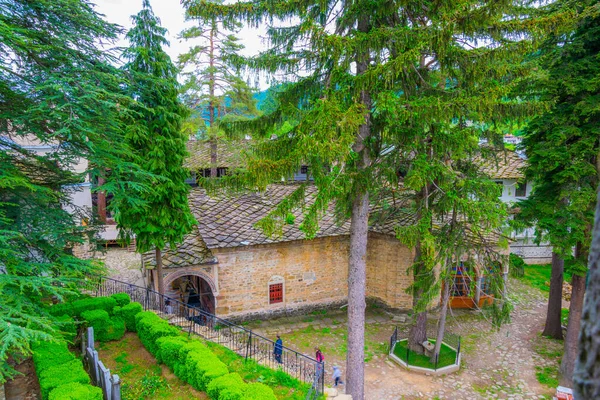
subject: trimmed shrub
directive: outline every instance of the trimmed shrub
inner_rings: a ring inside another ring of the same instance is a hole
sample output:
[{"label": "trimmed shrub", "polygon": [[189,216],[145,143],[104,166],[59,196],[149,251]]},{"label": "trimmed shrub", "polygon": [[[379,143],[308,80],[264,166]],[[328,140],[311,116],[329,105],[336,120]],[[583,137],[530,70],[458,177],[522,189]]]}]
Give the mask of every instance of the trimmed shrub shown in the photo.
[{"label": "trimmed shrub", "polygon": [[48,400],[103,400],[103,394],[101,388],[90,385],[86,385],[79,383],[71,383],[62,385],[52,390],[49,395]]},{"label": "trimmed shrub", "polygon": [[244,394],[244,400],[278,400],[271,388],[261,383],[249,383],[246,387]]},{"label": "trimmed shrub", "polygon": [[113,314],[117,317],[121,318],[125,322],[126,330],[132,332],[136,332],[135,317],[137,314],[143,311],[142,305],[137,302],[132,302],[123,306],[116,306],[113,310]]},{"label": "trimmed shrub", "polygon": [[50,313],[54,315],[61,315],[65,314],[74,317],[80,317],[83,312],[100,309],[105,311],[108,313],[112,313],[112,311],[117,304],[115,299],[108,297],[95,297],[93,298],[86,298],[72,302],[69,302],[55,305],[50,308]]},{"label": "trimmed shrub", "polygon": [[196,384],[199,390],[205,391],[207,386],[215,379],[225,375],[229,373],[227,366],[218,359],[212,352],[209,356],[199,360],[196,365],[195,375],[196,379]]},{"label": "trimmed shrub", "polygon": [[180,363],[180,350],[187,344],[188,340],[183,337],[179,336],[168,336],[157,339],[157,345],[159,349],[156,357],[158,362],[162,363],[166,365],[171,369],[174,370],[174,366],[178,363]]},{"label": "trimmed shrub", "polygon": [[86,311],[81,314],[81,318],[86,321],[86,325],[94,327],[95,340],[102,342],[113,340],[118,340],[123,337],[125,330],[125,322],[120,318],[116,317],[110,318],[109,314],[105,311],[97,308],[96,310]]},{"label": "trimmed shrub", "polygon": [[63,315],[56,318],[60,323],[60,329],[62,332],[63,336],[67,342],[72,343],[77,335],[77,325],[74,319],[67,315]]},{"label": "trimmed shrub", "polygon": [[82,362],[78,359],[72,359],[74,360],[47,368],[38,375],[41,393],[44,400],[47,400],[51,391],[56,388],[63,385],[74,382],[82,384],[90,384],[90,379],[83,367]]},{"label": "trimmed shrub", "polygon": [[40,376],[43,371],[56,365],[67,363],[75,359],[75,357],[68,349],[66,342],[63,341],[59,342],[40,342],[32,344],[33,360],[37,376]]},{"label": "trimmed shrub", "polygon": [[128,293],[117,293],[110,296],[112,298],[116,301],[118,307],[119,306],[125,306],[131,302],[131,299]]},{"label": "trimmed shrub", "polygon": [[239,400],[244,399],[244,392],[247,386],[239,374],[235,373],[231,373],[215,379],[209,384],[206,391],[210,398],[216,400]]},{"label": "trimmed shrub", "polygon": [[178,336],[181,331],[177,328],[172,326],[166,321],[162,319],[152,312],[139,312],[135,317],[136,328],[141,342],[148,351],[156,357],[158,351],[158,347],[156,342],[159,338],[167,336]]}]

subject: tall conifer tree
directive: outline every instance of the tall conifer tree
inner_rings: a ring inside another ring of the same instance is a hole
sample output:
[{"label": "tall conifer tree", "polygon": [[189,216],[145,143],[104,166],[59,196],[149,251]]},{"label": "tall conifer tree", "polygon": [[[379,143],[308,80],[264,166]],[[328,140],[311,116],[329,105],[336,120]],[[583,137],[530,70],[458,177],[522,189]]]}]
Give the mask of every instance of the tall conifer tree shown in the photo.
[{"label": "tall conifer tree", "polygon": [[598,12],[598,0],[590,0],[581,2],[564,1],[557,4],[559,9],[573,10],[575,15],[566,31],[552,37],[543,49],[541,64],[547,71],[536,84],[541,98],[554,104],[551,110],[534,119],[527,127],[523,145],[528,157],[527,177],[535,182],[533,194],[521,205],[523,219],[534,221],[538,238],[548,240],[557,254],[566,259],[571,259],[572,291],[564,355],[561,364],[562,384],[571,385],[574,366],[578,351],[577,347],[584,297],[587,266],[600,169],[600,128],[597,122],[600,118],[600,87],[598,80],[600,69],[598,58],[600,51],[600,20]]},{"label": "tall conifer tree", "polygon": [[[413,166],[409,187],[419,193],[418,232],[414,232],[422,251],[418,252],[413,273],[416,278],[415,305],[426,304],[423,279],[432,279],[431,264],[424,264],[423,250],[428,251],[427,237],[418,236],[430,231],[433,216],[425,204],[435,189],[437,168],[442,162],[445,146],[467,135],[451,156],[462,160],[475,147],[480,132],[475,132],[474,123],[526,112],[528,105],[504,99],[510,88],[506,78],[508,72],[518,75],[519,55],[531,49],[529,40],[522,40],[527,24],[526,7],[519,7],[511,1],[489,2],[358,1],[280,2],[253,1],[224,5],[195,0],[183,0],[190,16],[218,17],[228,21],[243,20],[251,26],[268,25],[269,49],[246,62],[255,71],[285,74],[291,81],[278,95],[278,108],[250,123],[255,132],[263,132],[268,139],[256,147],[247,172],[230,178],[232,184],[261,189],[274,180],[289,176],[303,164],[308,164],[318,190],[314,204],[305,208],[305,219],[301,227],[310,238],[317,232],[320,216],[332,201],[341,219],[351,218],[348,290],[348,317],[347,390],[356,399],[364,398],[364,322],[366,273],[365,268],[370,206],[378,203],[385,205],[379,189],[397,187],[400,166],[409,157]],[[277,232],[291,208],[305,207],[303,184],[259,225],[268,232]],[[290,129],[272,139],[273,129],[286,121],[296,121]],[[434,168],[428,169],[429,151],[434,145],[435,150]],[[426,323],[426,315],[419,314],[419,329]]]},{"label": "tall conifer tree", "polygon": [[[92,262],[74,257],[71,248],[95,239],[90,224],[82,225],[82,221],[93,222],[90,210],[76,208],[68,195],[90,175],[97,176],[100,171],[112,170],[105,187],[117,198],[128,197],[126,187],[133,182],[139,188],[141,176],[136,165],[128,162],[129,149],[125,146],[119,117],[128,113],[130,99],[121,93],[122,75],[113,65],[117,59],[112,52],[98,48],[98,43],[114,43],[119,32],[116,26],[107,23],[95,12],[90,1],[52,0],[0,0],[0,210],[0,385],[16,372],[6,361],[10,357],[18,361],[29,355],[31,341],[59,339],[64,325],[48,312],[45,302],[54,296],[60,301],[84,287],[86,274],[101,273],[102,269]],[[52,149],[45,154],[38,154],[23,147],[22,142],[40,144]],[[88,168],[81,173],[73,172],[82,159],[88,160]]]},{"label": "tall conifer tree", "polygon": [[158,289],[160,293],[164,293],[161,251],[167,245],[174,246],[183,240],[184,235],[190,232],[195,223],[188,204],[189,186],[184,182],[190,173],[182,166],[187,153],[185,145],[186,139],[182,131],[182,122],[187,114],[186,108],[182,105],[178,98],[177,70],[162,47],[168,44],[164,36],[166,30],[160,26],[160,21],[153,13],[148,0],[144,0],[142,10],[132,18],[135,26],[126,34],[131,46],[124,51],[124,57],[128,61],[123,70],[130,76],[126,91],[136,102],[136,114],[127,126],[126,139],[134,150],[135,156],[140,158],[143,168],[155,174],[155,181],[150,191],[139,191],[135,193],[144,203],[129,201],[117,201],[113,206],[115,210],[115,219],[127,238],[135,234],[137,250],[142,253],[154,248],[156,255]]}]

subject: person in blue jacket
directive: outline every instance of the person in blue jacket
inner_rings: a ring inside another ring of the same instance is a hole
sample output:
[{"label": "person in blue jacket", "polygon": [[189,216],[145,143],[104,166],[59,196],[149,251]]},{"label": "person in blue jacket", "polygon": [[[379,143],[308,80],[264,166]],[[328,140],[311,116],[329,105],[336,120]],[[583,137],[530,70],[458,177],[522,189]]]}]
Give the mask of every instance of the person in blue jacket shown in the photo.
[{"label": "person in blue jacket", "polygon": [[281,358],[282,356],[283,347],[282,340],[280,336],[281,335],[277,335],[277,339],[274,346],[274,353],[275,359],[280,365],[282,362]]}]

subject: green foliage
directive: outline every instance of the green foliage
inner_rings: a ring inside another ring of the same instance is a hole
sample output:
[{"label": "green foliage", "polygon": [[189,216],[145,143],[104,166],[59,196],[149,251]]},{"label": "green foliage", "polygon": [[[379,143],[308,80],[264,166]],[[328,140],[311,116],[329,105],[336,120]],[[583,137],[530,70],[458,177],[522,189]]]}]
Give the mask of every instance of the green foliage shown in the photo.
[{"label": "green foliage", "polygon": [[125,323],[127,331],[132,332],[137,332],[135,322],[136,324],[135,316],[139,313],[143,311],[142,305],[137,302],[132,302],[120,307],[118,306],[113,309],[113,314],[117,317],[121,318]]},{"label": "green foliage", "polygon": [[158,362],[162,363],[166,365],[173,370],[176,363],[180,363],[180,352],[181,348],[187,344],[188,340],[183,337],[179,336],[169,336],[167,337],[162,337],[157,340],[157,345],[159,350],[156,356]]},{"label": "green foliage", "polygon": [[94,328],[94,338],[100,342],[104,342],[114,340],[118,340],[122,338],[125,332],[125,323],[120,317],[110,317],[106,311],[100,309],[81,312],[81,318],[85,321],[86,325]]},{"label": "green foliage", "polygon": [[597,11],[598,3],[594,0],[577,2],[576,6],[570,1],[557,1],[550,9],[553,13],[570,12],[573,16],[562,29],[550,35],[538,54],[530,63],[542,72],[531,82],[527,82],[528,93],[551,104],[551,109],[533,119],[525,129],[522,146],[529,157],[525,176],[536,183],[528,199],[520,202],[517,227],[532,226],[536,227],[536,241],[548,241],[553,246],[553,250],[566,260],[573,257],[572,249],[576,246],[574,274],[582,275],[586,273],[599,173],[598,164],[600,129],[596,122],[600,117],[600,86],[597,78],[600,73],[600,67],[598,63],[600,27]]},{"label": "green foliage", "polygon": [[171,325],[166,321],[162,319],[152,312],[147,311],[138,313],[135,317],[135,323],[138,335],[143,345],[149,352],[155,356],[158,354],[158,347],[157,340],[162,337],[169,336],[178,336],[180,333],[179,329]]},{"label": "green foliage", "polygon": [[218,400],[242,400],[247,385],[244,382],[240,375],[236,373],[229,373],[231,374],[224,375],[212,381],[208,386],[206,390],[211,399]]},{"label": "green foliage", "polygon": [[49,400],[102,400],[103,396],[102,389],[98,387],[75,382],[59,386],[49,393]]},{"label": "green foliage", "polygon": [[58,316],[56,320],[60,327],[60,330],[64,339],[69,343],[72,343],[76,337],[78,332],[78,326],[74,319],[66,314],[62,316]]},{"label": "green foliage", "polygon": [[66,341],[58,341],[56,342],[46,342],[36,343],[32,345],[34,367],[38,376],[45,370],[51,367],[69,362],[75,359],[74,355],[69,350]]},{"label": "green foliage", "polygon": [[518,277],[522,277],[524,274],[525,267],[526,265],[524,260],[519,256],[515,254],[511,253],[510,252],[509,258],[509,262],[510,274],[513,276]]},{"label": "green foliage", "polygon": [[162,47],[168,44],[164,36],[166,30],[160,26],[159,20],[153,13],[148,0],[144,0],[142,10],[133,18],[134,26],[127,34],[130,45],[122,54],[127,61],[123,69],[129,78],[125,90],[127,94],[136,100],[134,117],[127,120],[125,141],[133,149],[132,154],[138,159],[142,167],[154,175],[152,191],[131,189],[129,198],[116,198],[111,204],[115,212],[115,220],[120,228],[122,237],[128,242],[135,234],[137,250],[142,253],[154,248],[163,249],[168,244],[173,247],[182,241],[184,236],[191,231],[196,223],[190,211],[187,199],[189,188],[185,181],[190,173],[182,166],[186,155],[186,139],[182,131],[182,123],[188,112],[178,99],[177,70]]},{"label": "green foliage", "polygon": [[[437,367],[440,368],[454,364],[456,361],[456,351],[451,348],[444,343],[442,344]],[[430,356],[420,354],[410,351],[408,354],[408,364],[414,366],[432,369],[435,369],[435,364],[431,362]],[[403,340],[396,343],[394,347],[394,354],[402,360],[407,362],[407,340]],[[430,342],[435,343],[435,340],[430,340]]]},{"label": "green foliage", "polygon": [[91,298],[86,298],[70,302],[61,303],[53,306],[48,311],[53,315],[68,315],[76,318],[80,317],[83,312],[91,310],[103,310],[110,314],[114,311],[113,310],[117,304],[116,300],[111,297],[95,297]]},{"label": "green foliage", "polygon": [[[545,292],[549,292],[550,287],[551,269],[551,265],[547,264],[542,265],[526,265],[524,268],[524,275],[518,279],[522,281],[533,287]],[[569,281],[571,278],[571,274],[565,271],[564,276],[564,281]]]},{"label": "green foliage", "polygon": [[116,300],[117,306],[125,306],[131,302],[131,299],[128,293],[117,293],[109,297],[114,298],[115,302]]},{"label": "green foliage", "polygon": [[[55,297],[62,301],[85,287],[86,274],[103,272],[103,268],[95,261],[78,259],[72,255],[72,249],[88,241],[94,247],[98,229],[96,217],[86,208],[73,205],[72,195],[90,174],[92,182],[104,171],[111,170],[102,189],[108,190],[117,198],[126,198],[132,181],[141,189],[145,175],[135,163],[125,161],[123,155],[130,153],[123,138],[122,116],[129,115],[132,100],[122,95],[123,74],[115,68],[116,58],[111,46],[120,32],[118,26],[107,23],[88,0],[16,0],[2,2],[0,9],[0,41],[2,48],[0,55],[0,169],[0,289],[0,383],[12,376],[15,371],[7,362],[9,355],[18,360],[31,353],[29,342],[61,337],[61,327],[54,316],[47,313],[43,300]],[[41,154],[28,150],[24,143],[37,143],[47,147]],[[76,167],[83,159],[88,161],[84,171]]]},{"label": "green foliage", "polygon": [[244,392],[244,399],[253,400],[276,400],[277,398],[269,387],[261,383],[251,383],[246,385],[246,388]]},{"label": "green foliage", "polygon": [[141,379],[131,382],[127,382],[123,387],[123,398],[134,400],[142,400],[151,398],[157,394],[162,389],[168,386],[168,385],[164,377],[160,376],[159,371],[147,370]]}]

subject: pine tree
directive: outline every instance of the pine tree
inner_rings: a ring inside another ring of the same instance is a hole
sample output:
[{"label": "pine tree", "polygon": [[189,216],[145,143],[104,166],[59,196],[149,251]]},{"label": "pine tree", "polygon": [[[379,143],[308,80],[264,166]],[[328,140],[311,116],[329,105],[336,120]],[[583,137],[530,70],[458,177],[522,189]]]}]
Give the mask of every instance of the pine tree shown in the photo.
[{"label": "pine tree", "polygon": [[182,131],[182,123],[188,112],[178,99],[177,70],[162,47],[168,44],[164,37],[165,29],[160,26],[160,21],[153,13],[148,0],[144,0],[142,10],[133,19],[134,27],[126,34],[131,46],[123,52],[127,62],[123,70],[130,76],[126,89],[131,98],[136,100],[135,115],[127,127],[126,140],[134,150],[134,154],[140,161],[143,168],[155,176],[151,191],[135,191],[132,195],[136,200],[114,201],[115,219],[127,240],[135,234],[137,252],[142,253],[154,248],[156,254],[158,290],[164,294],[161,251],[166,245],[175,246],[183,240],[184,235],[191,231],[195,223],[188,204],[189,187],[185,182],[189,172],[182,166],[186,155],[186,140]]},{"label": "pine tree", "polygon": [[600,129],[598,125],[600,87],[597,81],[600,70],[597,60],[600,49],[600,33],[597,1],[572,2],[567,1],[556,4],[558,9],[574,10],[576,14],[566,31],[551,37],[543,50],[540,63],[547,71],[536,83],[539,97],[554,104],[550,110],[530,122],[523,143],[528,156],[527,177],[535,181],[534,193],[522,204],[522,219],[535,222],[537,236],[550,242],[555,252],[563,258],[572,260],[572,292],[564,355],[561,364],[562,382],[570,386],[577,352],[577,338],[579,334],[588,257],[599,176]]},{"label": "pine tree", "polygon": [[222,21],[214,17],[198,20],[198,26],[186,29],[181,32],[180,37],[188,41],[201,41],[195,45],[186,53],[179,56],[178,62],[185,80],[182,90],[184,101],[194,112],[194,118],[198,123],[201,118],[204,123],[200,126],[201,138],[209,140],[211,152],[211,178],[217,178],[218,142],[224,139],[224,135],[219,126],[220,121],[228,122],[247,119],[257,115],[256,103],[251,89],[241,77],[239,69],[236,65],[238,54],[243,48],[235,34],[239,29],[239,23],[226,24]]},{"label": "pine tree", "polygon": [[[244,126],[268,139],[256,146],[246,172],[224,180],[240,187],[263,188],[274,180],[289,176],[303,164],[309,165],[318,193],[312,206],[303,206],[305,185],[301,186],[259,225],[267,232],[277,232],[291,208],[305,207],[305,219],[301,227],[310,238],[317,232],[319,217],[333,201],[340,219],[351,218],[348,290],[348,317],[347,390],[355,398],[364,398],[364,324],[366,276],[365,265],[370,205],[385,204],[384,197],[377,196],[383,186],[394,188],[401,164],[409,154],[415,169],[410,187],[423,194],[421,202],[425,202],[435,183],[434,169],[427,171],[427,149],[432,133],[437,134],[435,160],[441,160],[444,146],[466,131],[469,143],[460,145],[452,157],[465,158],[463,147],[473,147],[474,127],[466,122],[481,122],[525,112],[528,104],[505,100],[511,87],[505,76],[510,72],[518,76],[519,55],[530,48],[530,40],[511,39],[508,32],[523,32],[529,21],[520,14],[529,11],[508,1],[478,3],[477,8],[462,2],[445,3],[414,1],[399,4],[391,2],[240,2],[229,5],[183,0],[188,15],[219,18],[227,22],[242,20],[251,26],[268,25],[269,49],[246,62],[256,72],[281,73],[291,80],[277,96],[278,108]],[[419,207],[418,228],[425,234],[433,215],[423,207]],[[431,277],[430,271],[421,272],[424,259],[418,256],[414,273],[417,280]],[[296,121],[284,134],[271,136],[286,121]],[[430,249],[424,238],[419,238],[420,254]],[[417,293],[415,303],[423,303],[421,294]],[[408,148],[419,150],[411,156]]]},{"label": "pine tree", "polygon": [[[54,297],[60,301],[73,295],[85,286],[85,275],[102,272],[102,268],[90,261],[78,259],[72,255],[73,247],[95,239],[93,225],[82,226],[81,220],[93,221],[91,210],[79,209],[70,203],[69,187],[82,183],[88,174],[95,175],[101,170],[114,171],[104,186],[118,197],[126,197],[129,183],[141,188],[142,175],[137,167],[123,158],[130,151],[124,144],[119,115],[128,114],[129,99],[121,95],[122,74],[111,65],[116,60],[112,52],[98,48],[98,43],[113,43],[119,31],[115,26],[105,22],[88,1],[54,0],[1,0],[0,5],[0,40],[2,47],[0,54],[0,385],[16,373],[6,361],[10,357],[18,361],[29,355],[31,341],[58,339],[65,326],[47,311],[46,302]],[[19,145],[28,139],[53,148],[47,154],[36,154]],[[73,168],[82,158],[89,161],[89,168],[79,175]]]}]

